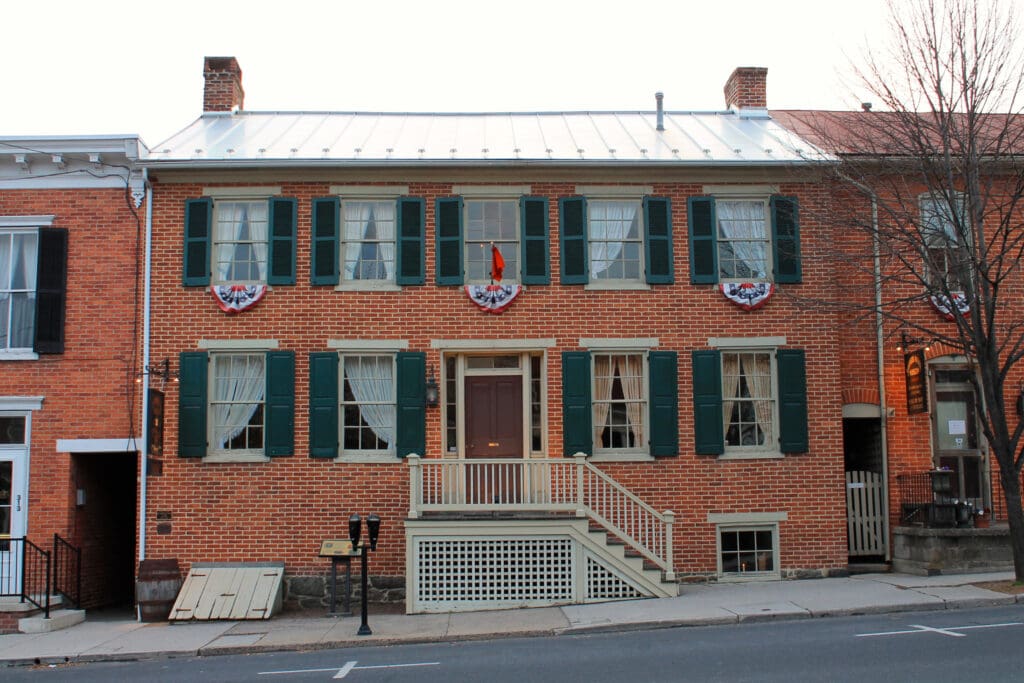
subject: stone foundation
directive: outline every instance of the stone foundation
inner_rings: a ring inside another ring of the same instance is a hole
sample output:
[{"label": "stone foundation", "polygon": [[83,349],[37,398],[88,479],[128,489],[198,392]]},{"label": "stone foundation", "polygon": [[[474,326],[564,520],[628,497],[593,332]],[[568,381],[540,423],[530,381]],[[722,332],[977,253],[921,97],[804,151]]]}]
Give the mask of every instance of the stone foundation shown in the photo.
[{"label": "stone foundation", "polygon": [[[292,610],[328,608],[330,600],[330,571],[320,575],[294,576],[285,576],[285,588],[284,609]],[[368,602],[384,604],[405,604],[405,579],[401,576],[379,576],[369,575]],[[360,603],[360,575],[353,573],[351,585],[351,604],[354,611]],[[341,608],[344,588],[344,572],[340,566],[337,581],[338,600],[337,609]]]},{"label": "stone foundation", "polygon": [[921,575],[933,575],[998,571],[1013,571],[1013,566],[1008,527],[1000,525],[987,528],[946,528],[898,527],[894,529],[893,557],[892,568],[897,572]]}]

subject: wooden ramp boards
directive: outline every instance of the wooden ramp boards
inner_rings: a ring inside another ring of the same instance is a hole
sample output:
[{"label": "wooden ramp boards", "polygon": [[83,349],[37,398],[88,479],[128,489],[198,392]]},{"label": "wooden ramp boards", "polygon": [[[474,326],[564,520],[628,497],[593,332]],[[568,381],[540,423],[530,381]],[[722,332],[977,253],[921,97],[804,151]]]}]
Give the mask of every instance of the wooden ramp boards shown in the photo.
[{"label": "wooden ramp boards", "polygon": [[284,563],[193,563],[169,616],[169,621],[212,620],[245,620],[268,619],[282,608]]}]

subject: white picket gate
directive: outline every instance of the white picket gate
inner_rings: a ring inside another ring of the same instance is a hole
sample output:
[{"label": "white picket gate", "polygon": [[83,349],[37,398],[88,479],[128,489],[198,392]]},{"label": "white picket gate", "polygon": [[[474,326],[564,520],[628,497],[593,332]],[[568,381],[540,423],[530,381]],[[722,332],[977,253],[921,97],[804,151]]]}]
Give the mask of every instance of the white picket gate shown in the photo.
[{"label": "white picket gate", "polygon": [[884,492],[881,474],[867,471],[848,471],[846,476],[847,519],[848,529],[848,547],[850,556],[869,556],[884,555],[886,551],[883,496]]}]

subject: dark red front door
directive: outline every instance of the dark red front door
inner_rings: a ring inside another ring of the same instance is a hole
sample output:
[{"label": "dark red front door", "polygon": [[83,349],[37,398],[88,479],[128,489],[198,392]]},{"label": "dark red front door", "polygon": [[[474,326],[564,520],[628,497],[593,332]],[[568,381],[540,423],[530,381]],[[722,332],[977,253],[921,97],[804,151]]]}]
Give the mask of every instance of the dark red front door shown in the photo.
[{"label": "dark red front door", "polygon": [[[523,453],[522,396],[522,377],[496,375],[492,376],[470,376],[466,378],[465,441],[467,458],[521,458]],[[521,501],[522,479],[522,466],[520,462],[511,461],[507,463],[469,464],[466,469],[467,479],[466,484],[467,502],[479,504],[515,503]]]}]

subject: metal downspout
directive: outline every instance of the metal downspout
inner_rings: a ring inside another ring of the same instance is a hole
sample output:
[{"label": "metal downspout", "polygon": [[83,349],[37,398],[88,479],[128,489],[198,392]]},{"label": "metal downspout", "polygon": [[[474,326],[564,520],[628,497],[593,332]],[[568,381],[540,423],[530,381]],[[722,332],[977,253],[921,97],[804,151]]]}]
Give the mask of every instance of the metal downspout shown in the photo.
[{"label": "metal downspout", "polygon": [[[138,540],[139,549],[138,553],[140,562],[146,558],[146,539],[148,464],[149,441],[148,426],[149,415],[148,396],[150,381],[149,373],[144,371],[142,375],[142,421],[140,433],[143,438],[143,447],[141,457],[139,497]],[[148,178],[148,168],[143,168],[143,177],[146,193],[146,230],[144,260],[144,282],[142,358],[144,370],[150,366],[150,331],[151,317],[150,313],[151,285],[152,200],[152,188]]]}]

